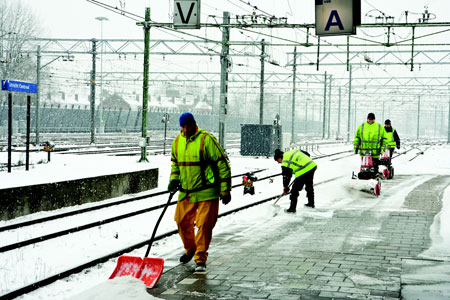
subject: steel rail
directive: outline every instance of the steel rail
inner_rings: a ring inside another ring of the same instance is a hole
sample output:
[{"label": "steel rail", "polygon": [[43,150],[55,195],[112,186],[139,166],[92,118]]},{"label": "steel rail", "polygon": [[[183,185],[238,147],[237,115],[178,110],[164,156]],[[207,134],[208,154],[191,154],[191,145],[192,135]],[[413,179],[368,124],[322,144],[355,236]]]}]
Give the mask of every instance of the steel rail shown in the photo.
[{"label": "steel rail", "polygon": [[[145,195],[138,196],[109,203],[102,204],[90,207],[62,213],[40,218],[36,219],[8,225],[0,227],[0,232],[15,229],[32,225],[62,218],[101,209],[131,202],[161,195],[169,193],[169,191],[161,191]],[[234,175],[231,177],[234,178],[247,174],[248,172],[240,174]],[[252,172],[254,173],[258,173],[263,171],[267,169],[262,169],[258,170]],[[145,210],[151,211],[149,207],[148,209],[141,210],[141,214]],[[95,222],[96,223],[106,221],[106,220]],[[97,225],[105,224],[101,223]],[[79,227],[84,227],[83,225]],[[0,251],[1,252],[2,247]]]},{"label": "steel rail", "polygon": [[[164,207],[164,204],[154,206],[113,217],[106,219],[78,226],[30,239],[6,245],[0,247],[0,253],[16,249],[30,245],[32,245],[69,234],[85,230],[102,225],[107,224],[138,215],[153,211]],[[111,203],[109,203],[87,208],[46,217],[1,227],[0,232],[7,230],[19,228],[60,218],[82,213],[100,209],[117,205],[152,197],[168,193],[170,191],[163,191],[147,195],[139,196]],[[327,155],[323,155],[313,158],[315,159],[319,159],[349,152],[348,150]],[[279,172],[278,174],[266,176],[257,180],[259,181],[282,175]],[[245,175],[250,172],[248,172],[232,176],[234,178]],[[253,174],[261,172],[267,169],[262,169],[251,172]],[[231,186],[234,188],[244,185],[242,183]],[[169,202],[169,205],[173,205],[177,203],[177,201]]]}]

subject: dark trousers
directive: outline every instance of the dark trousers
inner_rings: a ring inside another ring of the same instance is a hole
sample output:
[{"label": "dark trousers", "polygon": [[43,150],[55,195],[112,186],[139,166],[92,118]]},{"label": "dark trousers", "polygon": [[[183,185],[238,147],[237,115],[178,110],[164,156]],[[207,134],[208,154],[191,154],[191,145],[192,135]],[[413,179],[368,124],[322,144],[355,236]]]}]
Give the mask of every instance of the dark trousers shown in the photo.
[{"label": "dark trousers", "polygon": [[314,205],[314,184],[313,182],[314,178],[314,174],[317,168],[318,167],[314,167],[313,169],[295,179],[291,190],[290,198],[291,202],[290,207],[291,209],[295,209],[297,205],[297,201],[298,199],[299,193],[303,188],[305,185],[305,189],[307,194],[308,204],[313,205]]},{"label": "dark trousers", "polygon": [[390,154],[390,158],[391,160],[394,152],[394,150],[395,148],[389,148]]},{"label": "dark trousers", "polygon": [[379,158],[372,158],[373,165],[375,172],[375,174],[378,174],[379,168]]}]

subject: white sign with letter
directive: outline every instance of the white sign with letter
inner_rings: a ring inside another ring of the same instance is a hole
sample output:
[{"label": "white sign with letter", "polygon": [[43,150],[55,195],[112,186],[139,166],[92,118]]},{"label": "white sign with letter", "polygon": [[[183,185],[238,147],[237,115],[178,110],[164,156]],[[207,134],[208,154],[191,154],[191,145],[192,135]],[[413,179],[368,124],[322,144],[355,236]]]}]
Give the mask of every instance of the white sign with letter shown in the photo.
[{"label": "white sign with letter", "polygon": [[345,35],[356,34],[356,26],[360,24],[360,20],[355,20],[355,16],[358,19],[358,13],[360,14],[358,7],[358,0],[315,0],[316,36],[339,35]]},{"label": "white sign with letter", "polygon": [[174,28],[195,29],[200,29],[200,0],[174,0],[174,13],[173,22]]}]

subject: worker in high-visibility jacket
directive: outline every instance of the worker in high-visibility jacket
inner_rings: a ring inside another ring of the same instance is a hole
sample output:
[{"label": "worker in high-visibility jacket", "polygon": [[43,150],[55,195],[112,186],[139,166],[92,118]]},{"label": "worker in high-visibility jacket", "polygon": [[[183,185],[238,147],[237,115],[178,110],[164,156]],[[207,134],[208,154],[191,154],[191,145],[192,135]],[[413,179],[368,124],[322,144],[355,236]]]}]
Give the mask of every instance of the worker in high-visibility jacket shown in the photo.
[{"label": "worker in high-visibility jacket", "polygon": [[[284,152],[279,149],[275,149],[274,160],[281,164],[283,181],[283,193],[288,194],[291,190],[290,199],[290,207],[285,211],[289,213],[295,213],[299,194],[305,185],[306,195],[309,202],[304,206],[313,208],[315,207],[314,192],[314,174],[317,168],[317,164],[311,159],[309,153],[300,149],[295,149],[285,152]],[[292,189],[290,189],[289,184],[293,173],[295,178],[292,184]]]},{"label": "worker in high-visibility jacket", "polygon": [[361,124],[356,131],[355,138],[353,142],[354,146],[354,153],[357,154],[359,150],[361,156],[368,155],[372,157],[373,164],[376,174],[378,173],[379,158],[380,154],[386,150],[387,141],[387,137],[385,129],[382,125],[375,121],[375,113],[369,113],[367,117],[367,121]]},{"label": "worker in high-visibility jacket", "polygon": [[[212,237],[212,231],[217,221],[220,198],[223,204],[228,204],[231,199],[231,171],[229,161],[224,151],[214,136],[206,131],[199,128],[196,123],[194,116],[190,113],[182,113],[179,119],[181,132],[173,141],[171,152],[172,165],[168,190],[173,191],[180,190],[174,218],[178,227],[178,231],[184,245],[185,252],[180,258],[180,263],[187,263],[194,257],[196,271],[205,271],[208,254],[208,250]],[[195,234],[194,222],[198,230]]]},{"label": "worker in high-visibility jacket", "polygon": [[400,139],[397,130],[392,127],[391,125],[391,121],[387,118],[385,121],[385,126],[384,126],[387,136],[387,148],[389,149],[390,153],[390,157],[392,157],[395,147],[400,150]]}]

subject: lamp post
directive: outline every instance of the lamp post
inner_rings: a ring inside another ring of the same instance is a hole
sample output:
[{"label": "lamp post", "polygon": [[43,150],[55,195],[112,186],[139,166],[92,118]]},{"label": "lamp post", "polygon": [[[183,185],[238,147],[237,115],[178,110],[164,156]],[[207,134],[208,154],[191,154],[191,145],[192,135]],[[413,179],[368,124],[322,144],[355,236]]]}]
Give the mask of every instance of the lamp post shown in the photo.
[{"label": "lamp post", "polygon": [[99,129],[99,133],[104,133],[103,114],[103,90],[102,86],[103,76],[103,53],[104,49],[103,34],[103,21],[108,21],[109,19],[105,17],[100,16],[95,18],[95,19],[100,21],[101,23],[101,55],[100,74],[101,72],[100,81],[100,91],[99,112],[99,118],[100,122]]}]

